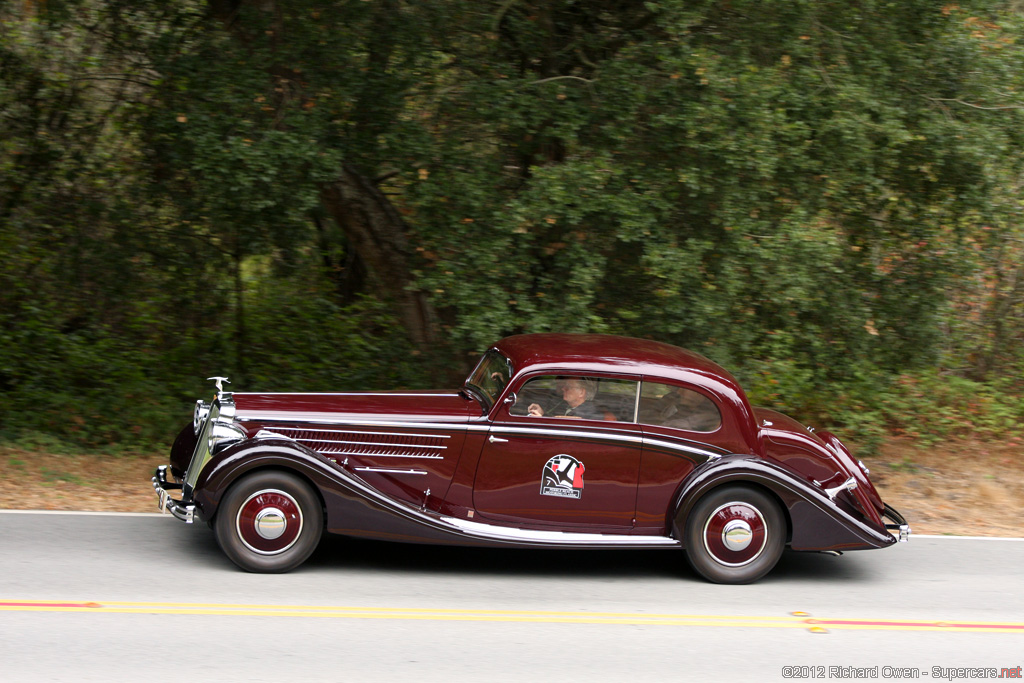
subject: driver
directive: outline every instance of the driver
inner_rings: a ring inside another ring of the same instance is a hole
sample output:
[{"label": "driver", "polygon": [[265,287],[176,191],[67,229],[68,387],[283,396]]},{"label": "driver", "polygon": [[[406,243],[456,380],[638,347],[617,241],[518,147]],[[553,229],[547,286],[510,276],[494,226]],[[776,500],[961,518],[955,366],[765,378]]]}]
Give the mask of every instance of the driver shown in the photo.
[{"label": "driver", "polygon": [[596,382],[590,379],[580,378],[567,378],[559,381],[556,387],[562,394],[562,400],[546,413],[538,403],[531,403],[528,408],[528,415],[537,417],[547,415],[561,417],[572,417],[598,420],[603,418],[604,413],[594,405],[593,400],[596,393]]}]

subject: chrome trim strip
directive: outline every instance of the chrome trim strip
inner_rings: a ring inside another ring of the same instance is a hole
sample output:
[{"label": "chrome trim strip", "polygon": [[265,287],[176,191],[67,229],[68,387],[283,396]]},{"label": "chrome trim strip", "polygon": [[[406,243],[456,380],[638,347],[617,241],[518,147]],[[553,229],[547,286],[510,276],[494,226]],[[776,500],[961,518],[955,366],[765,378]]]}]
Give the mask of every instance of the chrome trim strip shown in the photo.
[{"label": "chrome trim strip", "polygon": [[429,473],[424,470],[387,468],[369,467],[355,467],[355,471],[381,473],[402,474],[425,475]]},{"label": "chrome trim strip", "polygon": [[278,438],[290,441],[296,441],[295,439],[284,434],[282,434],[266,429],[260,429],[254,436],[255,439],[265,439]]},{"label": "chrome trim strip", "polygon": [[649,446],[683,451],[703,456],[710,459],[716,459],[721,457],[725,451],[717,452],[674,442],[651,438],[645,436],[643,439],[644,446]]},{"label": "chrome trim strip", "polygon": [[354,396],[358,397],[367,396],[419,397],[459,397],[459,392],[434,393],[430,392],[269,392],[265,393],[257,392],[233,392],[235,396],[342,396]]},{"label": "chrome trim strip", "polygon": [[[293,427],[274,427],[270,430],[303,431],[321,433],[344,434],[353,432],[353,430],[340,430],[316,429]],[[375,431],[361,431],[358,433],[367,435],[380,436],[407,437],[423,437],[424,435],[420,433],[377,432]],[[430,438],[437,438],[450,439],[451,435],[431,435]]]},{"label": "chrome trim strip", "polygon": [[388,427],[485,431],[490,427],[486,424],[480,425],[470,424],[469,419],[451,423],[430,421],[435,418],[424,417],[422,423],[414,419],[396,420],[374,419],[366,416],[354,417],[337,417],[337,413],[308,413],[273,411],[242,411],[235,418],[240,421],[279,422],[326,425],[342,425],[360,427]]},{"label": "chrome trim strip", "polygon": [[453,525],[466,534],[482,538],[562,545],[581,545],[598,546],[602,545],[619,546],[648,546],[677,547],[682,544],[671,537],[620,535],[548,531],[503,527],[449,517],[441,517],[441,521]]},{"label": "chrome trim strip", "polygon": [[446,450],[448,446],[397,443],[344,440],[314,439],[292,438],[292,440],[300,442],[325,443],[358,445],[371,446],[378,446],[409,449],[435,449]]},{"label": "chrome trim strip", "polygon": [[589,430],[568,430],[555,428],[533,427],[521,427],[502,425],[493,425],[490,432],[518,435],[529,435],[534,434],[548,436],[559,436],[581,438],[595,438],[639,444],[644,440],[640,434],[635,435],[631,434]]},{"label": "chrome trim strip", "polygon": [[641,394],[642,382],[638,380],[635,399],[634,410],[633,423],[639,423],[639,408],[641,400]]},{"label": "chrome trim strip", "polygon": [[446,458],[442,455],[426,455],[404,454],[371,453],[351,451],[328,451],[316,450],[317,453],[328,456],[340,455],[351,456],[364,456],[370,458],[399,458],[422,459],[444,460]]}]

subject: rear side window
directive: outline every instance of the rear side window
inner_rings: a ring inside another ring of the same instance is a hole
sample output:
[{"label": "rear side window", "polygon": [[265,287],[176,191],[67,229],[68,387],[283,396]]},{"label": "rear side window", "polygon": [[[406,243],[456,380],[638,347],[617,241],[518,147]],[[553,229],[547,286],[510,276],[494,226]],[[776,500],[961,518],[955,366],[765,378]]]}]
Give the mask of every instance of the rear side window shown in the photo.
[{"label": "rear side window", "polygon": [[652,382],[643,382],[640,400],[639,421],[645,424],[670,427],[697,432],[711,432],[717,430],[722,424],[721,412],[713,401],[699,392],[679,386]]}]

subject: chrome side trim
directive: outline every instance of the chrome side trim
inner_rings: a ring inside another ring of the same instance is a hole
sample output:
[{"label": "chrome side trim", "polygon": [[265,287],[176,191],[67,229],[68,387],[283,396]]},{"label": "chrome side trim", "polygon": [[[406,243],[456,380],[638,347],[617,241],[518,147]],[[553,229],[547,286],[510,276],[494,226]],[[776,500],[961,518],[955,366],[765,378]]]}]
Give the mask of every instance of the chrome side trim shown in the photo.
[{"label": "chrome side trim", "polygon": [[396,448],[421,449],[433,449],[446,450],[447,446],[430,445],[422,444],[415,444],[380,442],[349,440],[312,439],[304,438],[298,438],[292,437],[292,440],[302,442],[340,444],[371,446],[379,446]]},{"label": "chrome side trim", "polygon": [[[278,435],[291,441],[303,444],[320,454],[328,457],[338,455],[364,456],[374,458],[402,458],[443,460],[446,456],[441,452],[447,450],[448,446],[422,443],[409,443],[382,441],[367,441],[356,439],[305,438],[297,435],[309,432],[317,434],[349,436],[369,436],[392,437],[398,439],[424,439],[437,440],[450,438],[450,435],[436,435],[417,433],[379,432],[368,432],[354,429],[347,430],[308,429],[288,427],[278,427],[269,429],[261,429],[256,436]],[[283,432],[292,432],[295,436],[288,435]]]},{"label": "chrome side trim", "polygon": [[254,436],[255,439],[268,439],[277,438],[295,442],[296,440],[289,436],[265,429],[260,429]]},{"label": "chrome side trim", "polygon": [[712,460],[721,458],[725,451],[717,451],[705,450],[698,447],[660,439],[656,439],[644,436],[643,441],[644,446],[648,446],[672,450],[676,450],[699,455]]},{"label": "chrome side trim", "polygon": [[633,546],[680,547],[680,542],[670,537],[654,536],[638,536],[546,531],[505,527],[476,522],[450,517],[440,517],[441,521],[456,527],[467,535],[488,539],[516,541],[564,546],[571,545],[601,546],[603,545],[625,547]]},{"label": "chrome side trim", "polygon": [[358,397],[373,396],[407,397],[450,397],[452,398],[460,396],[458,392],[447,392],[443,393],[427,392],[407,392],[398,391],[394,392],[269,392],[265,393],[257,392],[233,392],[237,396],[264,396],[271,395],[275,397],[286,396],[354,396]]},{"label": "chrome side trim", "polygon": [[[276,430],[283,431],[299,431],[320,433],[341,434],[347,434],[352,433],[352,430],[341,430],[317,429],[290,427],[272,427],[270,431]],[[417,438],[425,436],[421,433],[378,432],[376,431],[359,431],[358,433],[367,435],[378,436],[405,437]],[[451,435],[432,435],[428,438],[433,438],[450,439]]]},{"label": "chrome side trim", "polygon": [[355,471],[366,472],[398,474],[421,475],[429,474],[426,470],[390,468],[372,467],[355,467]]},{"label": "chrome side trim", "polygon": [[585,430],[571,430],[543,427],[521,427],[502,425],[494,425],[491,429],[492,433],[519,435],[531,435],[554,436],[578,438],[593,438],[630,443],[641,444],[643,440],[643,436],[607,431]]},{"label": "chrome side trim", "polygon": [[352,451],[324,451],[313,449],[317,452],[328,457],[337,455],[352,456],[362,456],[370,458],[398,458],[421,459],[444,460],[444,455],[425,455],[397,454],[379,453]]},{"label": "chrome side trim", "polygon": [[336,413],[305,413],[274,411],[246,411],[239,414],[236,419],[240,421],[279,422],[326,425],[339,425],[376,428],[387,427],[395,427],[399,428],[486,431],[490,428],[489,423],[473,424],[466,420],[455,422],[438,422],[425,418],[421,421],[396,419],[392,420],[368,418],[364,416],[357,417],[338,417]]},{"label": "chrome side trim", "polygon": [[621,442],[662,448],[696,454],[708,458],[718,458],[726,451],[713,451],[681,443],[648,437],[638,434],[617,433],[610,431],[584,430],[570,430],[540,427],[514,427],[502,425],[496,425],[491,428],[492,433],[523,435],[557,436],[575,438],[586,438]]}]

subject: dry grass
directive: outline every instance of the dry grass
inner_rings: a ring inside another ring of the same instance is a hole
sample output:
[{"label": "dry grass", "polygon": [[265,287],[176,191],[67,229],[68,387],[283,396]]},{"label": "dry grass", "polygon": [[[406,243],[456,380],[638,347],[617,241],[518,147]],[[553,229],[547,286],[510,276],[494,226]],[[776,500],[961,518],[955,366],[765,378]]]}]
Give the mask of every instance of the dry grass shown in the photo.
[{"label": "dry grass", "polygon": [[920,448],[906,440],[893,440],[886,444],[880,456],[864,460],[871,470],[871,478],[885,500],[905,515],[916,533],[1024,537],[1024,445],[1017,439],[1006,443],[998,443],[962,440],[928,448]]},{"label": "dry grass", "polygon": [[106,456],[98,455],[63,455],[26,451],[5,447],[0,449],[0,509],[21,509],[149,512],[156,511],[156,497],[149,479],[158,465],[167,463],[165,455]]},{"label": "dry grass", "polygon": [[[904,514],[916,533],[1024,537],[1024,444],[1019,440],[1001,444],[964,440],[923,449],[908,441],[894,439],[887,443],[879,456],[864,459],[884,500]],[[165,454],[125,456],[79,455],[58,455],[0,447],[0,509],[70,510],[148,512],[156,510],[156,498],[149,480],[156,465],[167,463]]]}]

